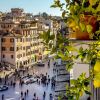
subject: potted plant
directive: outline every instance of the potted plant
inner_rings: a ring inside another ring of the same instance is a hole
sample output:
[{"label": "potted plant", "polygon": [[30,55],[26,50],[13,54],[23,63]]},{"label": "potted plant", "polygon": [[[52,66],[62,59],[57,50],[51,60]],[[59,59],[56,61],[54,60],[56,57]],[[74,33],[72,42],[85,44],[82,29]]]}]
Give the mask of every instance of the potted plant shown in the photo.
[{"label": "potted plant", "polygon": [[[78,39],[81,40],[86,40],[93,39],[93,36],[96,31],[96,27],[97,17],[95,13],[97,13],[94,9],[90,2],[91,2],[90,0],[88,1],[89,0],[85,1],[83,0],[82,2],[77,0],[78,1],[73,1],[73,3],[71,3],[69,7],[70,13],[72,15],[71,17],[73,18],[69,19],[68,23],[69,22],[68,24],[70,29],[73,31],[71,33],[70,31],[69,37],[72,38]],[[73,4],[74,2],[74,6]]]}]

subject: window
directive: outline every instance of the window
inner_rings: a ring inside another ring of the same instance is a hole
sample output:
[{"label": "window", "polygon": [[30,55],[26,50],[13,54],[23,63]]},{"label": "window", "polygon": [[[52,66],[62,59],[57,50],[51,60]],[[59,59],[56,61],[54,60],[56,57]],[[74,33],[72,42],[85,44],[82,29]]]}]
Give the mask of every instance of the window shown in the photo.
[{"label": "window", "polygon": [[26,49],[30,49],[30,46],[26,46]]},{"label": "window", "polygon": [[2,47],[2,51],[6,51],[6,48],[4,47]]},{"label": "window", "polygon": [[23,50],[25,50],[25,46],[24,45]]},{"label": "window", "polygon": [[20,42],[22,42],[22,38],[20,38]]},{"label": "window", "polygon": [[17,47],[16,50],[17,51],[20,49]]},{"label": "window", "polygon": [[24,60],[23,64],[25,65],[26,64]]},{"label": "window", "polygon": [[14,57],[12,54],[11,56],[12,60]]},{"label": "window", "polygon": [[14,47],[10,47],[10,51],[14,51]]},{"label": "window", "polygon": [[23,57],[25,57],[25,53],[23,53]]},{"label": "window", "polygon": [[20,46],[20,50],[22,50],[22,46]]},{"label": "window", "polygon": [[2,57],[5,58],[5,55],[3,53]]},{"label": "window", "polygon": [[7,40],[4,38],[3,37],[1,41],[4,42]]},{"label": "window", "polygon": [[11,37],[10,42],[14,42],[14,38],[12,38]]}]

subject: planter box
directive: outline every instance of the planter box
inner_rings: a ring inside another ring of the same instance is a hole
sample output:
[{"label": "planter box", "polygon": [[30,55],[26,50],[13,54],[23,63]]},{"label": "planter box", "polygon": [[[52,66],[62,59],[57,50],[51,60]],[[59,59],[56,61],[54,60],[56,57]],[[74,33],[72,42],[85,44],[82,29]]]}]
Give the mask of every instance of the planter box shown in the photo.
[{"label": "planter box", "polygon": [[89,34],[87,32],[83,32],[79,31],[78,32],[70,33],[69,38],[72,39],[85,40],[89,40]]},{"label": "planter box", "polygon": [[[84,23],[86,25],[91,25],[93,28],[92,32],[94,33],[96,30],[96,24],[97,18],[95,16],[91,15],[83,15],[85,16],[81,18],[80,16],[80,22]],[[82,31],[78,29],[79,30],[74,30],[76,31],[69,34],[69,38],[72,39],[85,40],[90,40],[89,35],[89,33],[87,32],[82,32]]]}]

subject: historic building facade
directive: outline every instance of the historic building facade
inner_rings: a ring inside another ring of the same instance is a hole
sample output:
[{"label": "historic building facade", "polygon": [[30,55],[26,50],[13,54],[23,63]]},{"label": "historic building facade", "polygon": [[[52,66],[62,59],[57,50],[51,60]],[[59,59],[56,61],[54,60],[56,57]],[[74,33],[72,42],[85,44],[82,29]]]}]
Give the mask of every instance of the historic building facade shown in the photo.
[{"label": "historic building facade", "polygon": [[16,68],[18,68],[24,66],[28,66],[32,64],[36,61],[42,59],[43,47],[42,40],[38,37],[40,36],[38,35],[44,31],[43,25],[44,24],[38,21],[32,20],[31,18],[27,20],[25,14],[22,9],[14,8],[16,9],[11,9],[11,13],[7,13],[6,16],[3,16],[1,21],[0,22],[0,44],[0,61],[3,62],[8,65],[16,66]]}]

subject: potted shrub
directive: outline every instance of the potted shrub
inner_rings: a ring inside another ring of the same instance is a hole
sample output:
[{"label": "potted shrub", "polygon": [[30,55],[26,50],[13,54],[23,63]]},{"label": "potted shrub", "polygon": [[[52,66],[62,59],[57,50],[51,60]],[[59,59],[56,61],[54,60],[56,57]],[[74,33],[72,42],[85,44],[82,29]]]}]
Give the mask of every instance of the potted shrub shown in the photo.
[{"label": "potted shrub", "polygon": [[86,0],[88,1],[83,2],[76,0],[78,1],[72,1],[74,2],[74,6],[73,3],[71,3],[69,8],[70,12],[71,16],[72,15],[71,19],[69,19],[68,24],[69,27],[72,31],[69,36],[71,38],[73,38],[83,40],[87,40],[92,39],[95,32],[96,32],[96,28],[97,16],[95,16],[96,11],[92,8],[93,7],[89,5],[92,3],[88,3],[91,1]]}]

